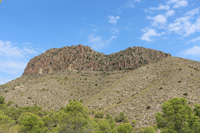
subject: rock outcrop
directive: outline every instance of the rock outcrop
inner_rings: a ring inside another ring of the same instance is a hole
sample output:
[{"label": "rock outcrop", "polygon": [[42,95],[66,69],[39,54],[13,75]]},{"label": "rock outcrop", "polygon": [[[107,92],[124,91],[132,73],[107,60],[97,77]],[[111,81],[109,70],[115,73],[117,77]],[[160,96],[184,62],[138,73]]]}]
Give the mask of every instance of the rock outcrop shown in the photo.
[{"label": "rock outcrop", "polygon": [[108,55],[102,54],[104,53],[99,53],[93,50],[89,47],[87,46],[79,45],[77,46],[65,47],[57,49],[52,49],[48,50],[44,53],[38,56],[37,56],[30,60],[23,74],[24,75],[30,75],[47,74],[54,73],[56,72],[70,70],[68,71],[74,70],[103,71],[122,70],[126,70],[135,69],[145,64],[156,62],[171,55],[160,51],[140,47],[136,47],[128,48],[126,50],[115,53]]}]

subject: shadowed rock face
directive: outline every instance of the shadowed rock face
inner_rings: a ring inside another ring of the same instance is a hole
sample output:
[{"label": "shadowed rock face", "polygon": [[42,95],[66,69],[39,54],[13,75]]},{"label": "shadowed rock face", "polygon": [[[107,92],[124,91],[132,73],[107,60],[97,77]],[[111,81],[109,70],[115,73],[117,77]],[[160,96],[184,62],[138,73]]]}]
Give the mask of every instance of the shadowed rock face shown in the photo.
[{"label": "shadowed rock face", "polygon": [[164,58],[165,58],[172,55],[164,53],[163,52],[145,48],[140,47],[136,47],[128,48],[126,50],[115,53],[108,55],[102,54],[104,53],[99,53],[93,50],[89,47],[87,46],[79,45],[77,46],[65,47],[57,49],[52,49],[48,50],[44,53],[38,56],[37,56],[30,60],[23,74],[24,75],[29,75],[48,74],[57,72],[61,71],[70,70],[68,71],[74,70],[103,71],[120,70],[135,69],[145,64],[147,64],[159,61]]}]

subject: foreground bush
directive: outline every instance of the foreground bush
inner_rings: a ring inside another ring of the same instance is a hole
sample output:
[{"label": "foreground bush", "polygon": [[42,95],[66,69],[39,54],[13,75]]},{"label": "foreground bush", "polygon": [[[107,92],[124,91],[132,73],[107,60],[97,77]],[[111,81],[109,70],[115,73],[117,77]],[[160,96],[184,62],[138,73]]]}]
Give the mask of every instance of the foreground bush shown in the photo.
[{"label": "foreground bush", "polygon": [[43,127],[44,123],[43,122],[40,118],[40,117],[32,113],[25,113],[20,119],[19,121],[20,129],[21,132],[42,132]]},{"label": "foreground bush", "polygon": [[117,129],[119,133],[132,133],[133,129],[133,127],[128,123],[124,123],[126,124],[121,124]]},{"label": "foreground bush", "polygon": [[[82,103],[77,101],[71,101],[64,107],[57,111],[51,111],[47,113],[37,106],[27,107],[20,107],[16,108],[8,105],[4,102],[4,98],[1,96],[0,111],[0,132],[11,132],[34,133],[80,133],[84,132],[89,133],[133,133],[136,122],[134,121],[129,125],[127,117],[122,111],[114,120],[108,113],[103,119],[104,114],[100,112],[95,114],[93,113],[89,113],[88,108],[84,107]],[[174,98],[162,104],[162,111],[156,114],[157,127],[147,127],[140,130],[141,133],[156,133],[158,127],[162,133],[200,133],[200,105],[196,104],[193,110],[184,98]]]},{"label": "foreground bush", "polygon": [[162,105],[162,113],[157,113],[156,115],[157,127],[161,129],[163,133],[199,133],[200,131],[200,126],[199,107],[200,107],[199,105],[195,105],[195,109],[193,111],[192,109],[187,103],[186,99],[182,98],[174,98],[166,102]]}]

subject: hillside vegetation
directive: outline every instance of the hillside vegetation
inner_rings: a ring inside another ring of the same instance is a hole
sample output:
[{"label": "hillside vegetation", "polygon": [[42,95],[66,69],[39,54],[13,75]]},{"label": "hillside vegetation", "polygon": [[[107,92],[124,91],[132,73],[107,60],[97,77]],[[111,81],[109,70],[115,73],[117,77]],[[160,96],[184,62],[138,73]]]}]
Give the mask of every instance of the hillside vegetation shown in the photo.
[{"label": "hillside vegetation", "polygon": [[4,85],[0,86],[1,95],[5,97],[6,101],[11,101],[20,106],[29,106],[38,105],[46,110],[55,109],[57,110],[66,105],[71,100],[81,100],[89,109],[109,113],[113,116],[117,116],[120,112],[124,112],[130,120],[136,120],[138,127],[156,124],[155,123],[155,113],[160,111],[162,103],[174,97],[184,97],[188,100],[190,105],[194,105],[196,103],[200,103],[200,63],[198,62],[188,60],[174,57],[169,57],[159,62],[141,67],[135,70],[125,71],[111,71],[107,72],[89,71],[68,71],[52,74],[33,76],[24,76]]},{"label": "hillside vegetation", "polygon": [[99,112],[89,111],[81,102],[75,101],[70,101],[66,107],[62,107],[59,111],[52,110],[48,112],[42,110],[41,107],[36,106],[18,107],[12,107],[10,102],[6,103],[4,101],[4,97],[0,96],[0,132],[13,133],[24,133],[28,132],[39,133],[85,133],[83,132],[92,133],[133,133],[137,132],[142,133],[154,133],[158,132],[167,133],[200,133],[200,104],[196,104],[193,110],[188,104],[185,98],[173,98],[162,105],[162,113],[158,112],[156,115],[156,119],[157,125],[152,126],[138,129],[133,127],[137,124],[136,120],[129,123],[126,115],[122,112],[117,116],[114,119],[108,114],[105,115],[103,112]]},{"label": "hillside vegetation", "polygon": [[[6,84],[0,86],[0,95],[5,97],[6,102],[10,101],[14,103],[12,106],[32,106],[37,105],[48,111],[52,109],[57,110],[69,103],[70,100],[75,100],[83,102],[83,104],[91,110],[107,113],[114,117],[118,116],[123,111],[127,116],[129,121],[137,120],[136,128],[149,126],[156,124],[156,120],[155,113],[161,111],[161,104],[170,99],[176,97],[185,97],[188,101],[189,105],[194,106],[195,103],[200,103],[200,62],[193,61],[175,57],[168,56],[159,60],[155,59],[155,61],[147,64],[140,64],[140,67],[136,67],[133,69],[120,69],[108,70],[104,69],[100,70],[80,70],[76,69],[66,70],[62,69],[51,73],[48,73],[34,74],[34,69],[27,74],[25,74],[21,77]],[[127,51],[135,49],[129,48]],[[126,55],[124,51],[120,52]],[[82,46],[78,46],[80,49]],[[36,59],[40,57],[39,55]]]}]

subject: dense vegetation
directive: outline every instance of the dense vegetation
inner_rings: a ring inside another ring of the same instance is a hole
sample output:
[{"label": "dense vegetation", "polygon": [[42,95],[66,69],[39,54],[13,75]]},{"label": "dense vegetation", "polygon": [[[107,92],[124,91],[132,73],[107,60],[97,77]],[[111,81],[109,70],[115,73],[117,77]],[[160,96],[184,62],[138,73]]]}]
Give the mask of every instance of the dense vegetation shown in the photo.
[{"label": "dense vegetation", "polygon": [[162,105],[162,113],[157,113],[156,115],[157,127],[161,129],[163,133],[200,133],[200,105],[198,104],[195,105],[194,109],[191,108],[187,103],[186,99],[182,98],[174,98],[166,102]]},{"label": "dense vegetation", "polygon": [[84,107],[82,103],[77,101],[70,101],[66,107],[62,107],[59,111],[52,111],[48,112],[44,111],[38,106],[26,107],[13,107],[11,103],[9,102],[6,104],[3,97],[0,97],[0,132],[19,132],[26,133],[24,132],[41,133],[46,132],[50,133],[54,133],[58,132],[63,133],[75,133],[84,132],[91,133],[95,132],[100,133],[106,133],[110,132],[115,133],[119,132],[122,133],[130,133],[134,130],[131,124],[127,123],[127,119],[124,113],[121,113],[119,117],[115,118],[121,122],[117,124],[113,118],[108,114],[105,117],[103,112],[94,113],[94,111],[90,111],[85,107]]},{"label": "dense vegetation", "polygon": [[[57,133],[77,133],[81,132],[94,133],[133,133],[136,122],[128,123],[128,120],[125,114],[122,112],[117,116],[113,119],[109,114],[104,115],[104,113],[100,112],[94,113],[94,111],[89,111],[81,102],[75,101],[70,101],[66,107],[62,107],[59,111],[53,111],[48,112],[44,111],[38,106],[26,107],[19,107],[15,105],[15,108],[12,103],[8,102],[7,105],[4,101],[4,97],[0,96],[0,132],[18,132],[27,133],[25,132],[34,133]],[[139,132],[144,133],[156,133],[157,128],[161,130],[162,133],[200,133],[200,105],[196,104],[194,110],[189,106],[184,98],[174,98],[162,104],[162,113],[157,113],[156,116],[157,126],[151,127],[147,127],[139,130]]]}]

